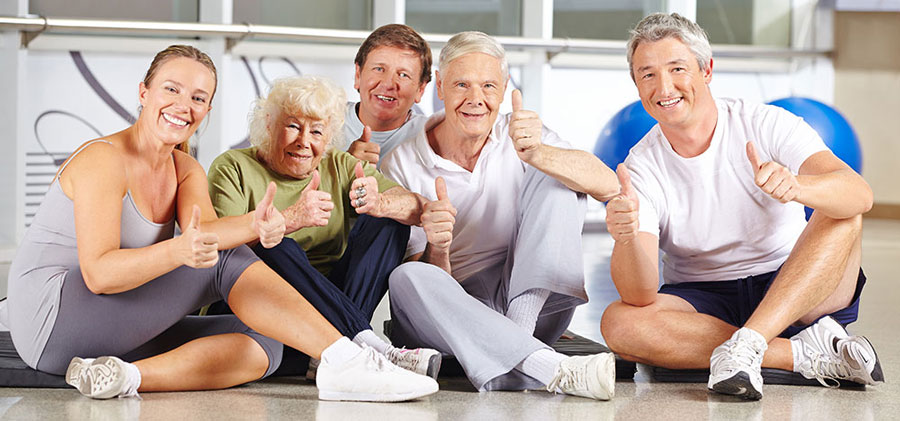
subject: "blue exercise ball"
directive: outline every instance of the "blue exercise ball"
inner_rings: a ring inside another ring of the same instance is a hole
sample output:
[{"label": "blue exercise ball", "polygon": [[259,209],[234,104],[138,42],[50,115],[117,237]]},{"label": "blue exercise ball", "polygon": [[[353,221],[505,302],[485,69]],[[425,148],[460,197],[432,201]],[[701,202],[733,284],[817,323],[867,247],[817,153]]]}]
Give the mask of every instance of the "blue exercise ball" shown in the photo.
[{"label": "blue exercise ball", "polygon": [[836,110],[828,105],[812,99],[799,97],[789,97],[769,102],[769,104],[781,107],[802,118],[816,131],[836,156],[857,172],[861,174],[862,166],[862,154],[857,135],[847,120]]},{"label": "blue exercise ball", "polygon": [[614,171],[618,164],[623,162],[631,149],[657,122],[645,110],[640,101],[635,101],[622,109],[613,116],[601,131],[594,148],[594,154]]}]

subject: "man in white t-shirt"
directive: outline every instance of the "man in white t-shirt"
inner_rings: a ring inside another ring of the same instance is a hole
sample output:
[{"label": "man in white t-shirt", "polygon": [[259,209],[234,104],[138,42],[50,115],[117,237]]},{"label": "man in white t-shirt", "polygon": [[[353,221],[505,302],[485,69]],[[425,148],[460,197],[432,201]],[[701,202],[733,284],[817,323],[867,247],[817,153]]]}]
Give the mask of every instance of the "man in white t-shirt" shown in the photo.
[{"label": "man in white t-shirt", "polygon": [[371,33],[360,47],[355,59],[354,88],[360,93],[360,103],[348,102],[343,133],[346,140],[356,139],[347,146],[347,151],[354,156],[378,166],[380,157],[385,156],[399,143],[416,135],[423,127],[427,117],[413,111],[413,106],[421,100],[426,86],[431,79],[432,55],[429,45],[413,28],[401,24],[388,24],[378,28]]},{"label": "man in white t-shirt", "polygon": [[389,278],[394,341],[409,346],[424,342],[443,352],[457,357],[473,385],[479,390],[518,390],[537,387],[595,399],[610,399],[614,392],[615,368],[612,353],[567,358],[546,345],[555,342],[568,326],[576,305],[586,302],[581,244],[581,233],[586,203],[584,192],[605,201],[619,192],[614,173],[588,152],[575,150],[542,124],[537,113],[522,109],[521,92],[512,93],[513,114],[498,115],[509,77],[504,50],[496,40],[480,32],[463,32],[451,38],[441,52],[436,80],[438,97],[444,101],[445,111],[431,117],[417,137],[399,145],[383,160],[382,169],[390,178],[434,201],[424,205],[421,227],[412,227],[407,254],[411,261],[396,268]]},{"label": "man in white t-shirt", "polygon": [[[704,30],[678,14],[654,14],[643,19],[632,32],[627,50],[629,66],[644,107],[659,123],[632,149],[624,164],[616,168],[623,191],[607,205],[607,228],[615,240],[611,263],[612,278],[622,298],[608,307],[601,322],[602,333],[611,349],[627,359],[675,369],[710,368],[709,389],[754,400],[762,397],[761,366],[791,370],[832,387],[842,379],[870,385],[884,379],[872,345],[864,337],[850,336],[842,326],[857,319],[860,292],[866,280],[860,268],[861,215],[872,206],[872,192],[864,180],[830,152],[818,135],[801,119],[778,107],[726,99],[714,99],[708,86],[712,76],[711,50]],[[658,292],[658,251],[663,250],[663,285]],[[804,219],[804,205],[815,209],[808,224]]]}]

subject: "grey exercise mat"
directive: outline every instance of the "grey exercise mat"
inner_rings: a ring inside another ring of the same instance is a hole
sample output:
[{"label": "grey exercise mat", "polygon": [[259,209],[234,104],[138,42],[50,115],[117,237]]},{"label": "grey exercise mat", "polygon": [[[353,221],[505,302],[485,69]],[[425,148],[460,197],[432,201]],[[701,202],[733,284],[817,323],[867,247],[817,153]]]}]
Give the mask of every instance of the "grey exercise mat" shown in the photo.
[{"label": "grey exercise mat", "polygon": [[0,386],[5,387],[26,387],[49,388],[68,388],[63,376],[57,376],[35,370],[29,367],[23,362],[14,348],[9,332],[0,332]]},{"label": "grey exercise mat", "polygon": [[[648,366],[650,369],[650,374],[653,380],[660,382],[703,383],[708,382],[709,376],[709,369],[685,370],[677,370]],[[778,369],[766,368],[761,369],[764,384],[777,385],[820,386],[820,383],[815,379],[807,379],[798,373]],[[840,381],[840,387],[863,388],[866,386],[857,383],[846,381]]]}]

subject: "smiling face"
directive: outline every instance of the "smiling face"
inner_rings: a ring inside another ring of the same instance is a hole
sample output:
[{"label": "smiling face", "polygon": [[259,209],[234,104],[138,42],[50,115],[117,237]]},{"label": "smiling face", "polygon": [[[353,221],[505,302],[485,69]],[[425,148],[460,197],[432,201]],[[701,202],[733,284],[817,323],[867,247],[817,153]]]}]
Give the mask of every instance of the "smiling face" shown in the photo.
[{"label": "smiling face", "polygon": [[139,119],[144,127],[149,129],[155,136],[166,144],[177,145],[189,139],[211,108],[210,101],[215,90],[215,77],[206,66],[190,58],[178,57],[166,61],[159,67],[148,86],[141,82],[139,90],[139,98],[142,109]]},{"label": "smiling face", "polygon": [[282,175],[299,179],[307,179],[318,166],[329,142],[331,133],[327,121],[309,118],[301,114],[295,116],[284,113],[277,118],[271,121],[271,141],[268,150],[263,159],[271,169]]},{"label": "smiling face", "polygon": [[360,93],[359,119],[376,131],[384,131],[396,129],[404,123],[412,106],[420,101],[427,82],[419,82],[422,71],[421,59],[417,53],[411,50],[388,46],[381,46],[369,52],[363,65],[356,67],[354,86]]},{"label": "smiling face", "polygon": [[438,72],[436,80],[438,96],[444,103],[446,115],[444,122],[460,139],[479,141],[483,140],[490,134],[505,93],[507,78],[503,72],[500,59],[484,53],[469,53],[453,60],[446,65],[443,73]]},{"label": "smiling face", "polygon": [[710,115],[707,111],[715,104],[708,86],[712,76],[712,60],[705,71],[700,69],[696,58],[687,46],[677,38],[666,38],[655,42],[646,42],[639,44],[634,53],[632,61],[632,70],[641,101],[646,111],[659,122],[662,127],[685,128],[694,126]]}]

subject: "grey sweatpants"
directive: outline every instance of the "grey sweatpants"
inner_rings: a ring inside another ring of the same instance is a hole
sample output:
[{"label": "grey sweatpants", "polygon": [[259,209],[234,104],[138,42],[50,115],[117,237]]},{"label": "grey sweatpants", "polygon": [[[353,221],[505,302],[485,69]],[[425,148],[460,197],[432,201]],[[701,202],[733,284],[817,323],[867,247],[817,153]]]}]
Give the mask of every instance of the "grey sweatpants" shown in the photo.
[{"label": "grey sweatpants", "polygon": [[241,333],[253,338],[263,349],[269,358],[269,366],[265,376],[271,375],[281,362],[282,344],[253,331],[234,316],[184,316],[203,306],[227,297],[235,282],[249,265],[260,260],[245,246],[219,252],[219,262],[212,268],[198,269],[182,266],[137,288],[117,294],[97,295],[88,290],[78,267],[70,269],[65,275],[59,302],[59,310],[52,331],[36,365],[36,370],[63,375],[72,357],[120,356],[127,361],[135,361],[166,352],[197,338],[226,333]]},{"label": "grey sweatpants", "polygon": [[[517,230],[511,241],[505,264],[484,270],[460,282],[436,266],[419,262],[408,262],[395,269],[390,278],[390,291],[392,320],[392,339],[394,343],[413,347],[431,347],[457,358],[474,386],[480,390],[518,390],[541,387],[540,382],[513,369],[530,354],[556,341],[569,325],[575,306],[587,302],[582,258],[581,235],[586,207],[586,197],[573,192],[551,177],[529,167],[527,171],[518,212]],[[552,293],[542,309],[533,335],[521,328],[505,316],[510,300],[532,288],[548,289]]]}]

